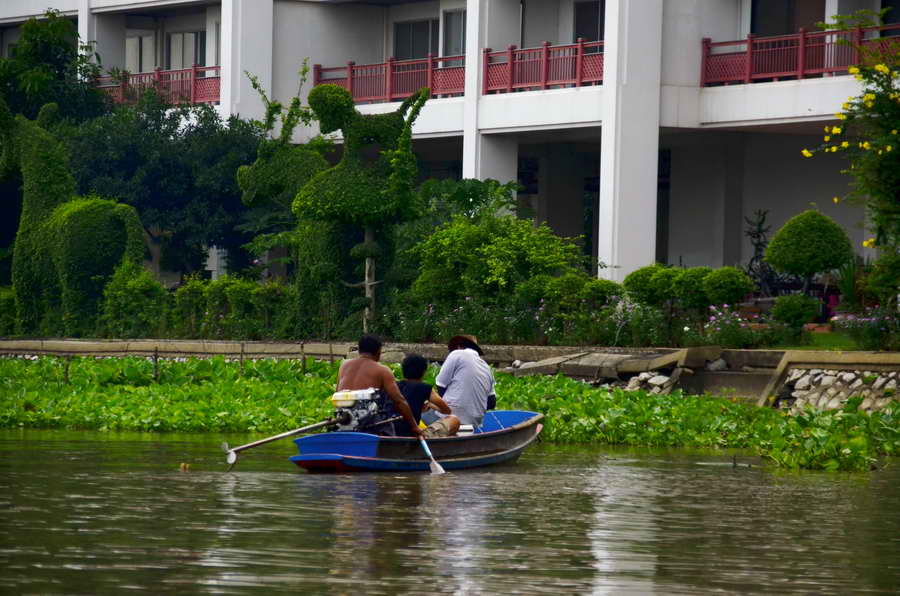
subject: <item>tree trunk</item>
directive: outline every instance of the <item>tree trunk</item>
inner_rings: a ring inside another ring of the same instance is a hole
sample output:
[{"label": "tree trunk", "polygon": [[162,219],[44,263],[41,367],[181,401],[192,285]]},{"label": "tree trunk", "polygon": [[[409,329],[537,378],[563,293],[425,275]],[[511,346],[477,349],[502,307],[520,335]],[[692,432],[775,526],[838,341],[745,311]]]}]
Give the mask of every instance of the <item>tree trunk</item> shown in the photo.
[{"label": "tree trunk", "polygon": [[[369,254],[365,261],[365,278],[364,283],[366,302],[363,321],[363,333],[367,334],[373,316],[374,302],[375,268],[375,258]],[[371,247],[374,242],[374,230],[372,226],[365,226],[364,241],[367,247]]]}]

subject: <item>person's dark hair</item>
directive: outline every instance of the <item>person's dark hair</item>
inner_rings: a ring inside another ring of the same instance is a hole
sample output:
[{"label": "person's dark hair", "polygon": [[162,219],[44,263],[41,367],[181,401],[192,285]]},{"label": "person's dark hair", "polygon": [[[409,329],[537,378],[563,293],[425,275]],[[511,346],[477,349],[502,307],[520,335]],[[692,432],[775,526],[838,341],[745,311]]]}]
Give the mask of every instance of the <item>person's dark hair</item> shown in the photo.
[{"label": "person's dark hair", "polygon": [[401,366],[404,378],[416,380],[423,378],[428,364],[427,360],[421,356],[416,354],[412,354],[405,357],[402,362]]},{"label": "person's dark hair", "polygon": [[382,347],[382,342],[376,337],[372,335],[363,335],[358,342],[358,352],[361,354],[365,353],[374,355],[378,353]]}]

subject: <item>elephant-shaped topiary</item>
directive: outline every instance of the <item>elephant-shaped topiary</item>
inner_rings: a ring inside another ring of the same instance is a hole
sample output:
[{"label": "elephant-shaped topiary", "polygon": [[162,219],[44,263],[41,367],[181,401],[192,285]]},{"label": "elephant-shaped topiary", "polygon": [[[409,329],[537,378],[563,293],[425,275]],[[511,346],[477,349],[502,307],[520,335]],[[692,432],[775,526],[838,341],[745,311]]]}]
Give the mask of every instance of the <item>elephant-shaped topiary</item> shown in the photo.
[{"label": "elephant-shaped topiary", "polygon": [[293,203],[294,213],[301,218],[338,222],[363,227],[365,232],[365,242],[353,248],[354,256],[365,257],[365,280],[357,285],[365,288],[367,303],[363,326],[366,332],[374,304],[374,262],[379,249],[374,239],[375,228],[412,219],[420,214],[419,198],[414,188],[417,176],[416,160],[411,148],[411,128],[430,93],[429,89],[423,88],[404,101],[396,111],[383,114],[362,114],[356,110],[352,97],[346,89],[332,84],[316,86],[309,94],[309,104],[324,135],[341,129],[343,136],[343,154],[338,164],[316,175],[300,189]]},{"label": "elephant-shaped topiary", "polygon": [[75,197],[76,184],[68,166],[68,150],[44,127],[56,117],[57,105],[46,104],[35,121],[11,114],[5,102],[0,97],[0,175],[20,170],[23,187],[23,200],[20,220],[13,251],[12,274],[19,332],[26,334],[63,334],[75,336],[89,334],[95,330],[98,300],[102,297],[103,288],[117,266],[125,261],[140,263],[144,254],[143,231],[138,215],[132,207],[96,197]]}]

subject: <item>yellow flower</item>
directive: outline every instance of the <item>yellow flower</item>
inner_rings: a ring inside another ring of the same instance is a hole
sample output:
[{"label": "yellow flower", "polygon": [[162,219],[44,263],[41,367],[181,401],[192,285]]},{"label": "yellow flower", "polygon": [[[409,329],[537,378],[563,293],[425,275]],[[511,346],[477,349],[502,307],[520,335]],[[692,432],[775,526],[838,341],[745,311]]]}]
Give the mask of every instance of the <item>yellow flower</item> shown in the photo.
[{"label": "yellow flower", "polygon": [[813,153],[808,150],[809,149],[804,148],[801,152],[801,153],[804,157],[809,158],[813,156]]},{"label": "yellow flower", "polygon": [[864,103],[867,108],[872,108],[874,105],[874,103],[870,101]]},{"label": "yellow flower", "polygon": [[843,110],[847,110],[850,109],[850,104],[847,102],[846,102],[842,104],[842,108]]},{"label": "yellow flower", "polygon": [[861,144],[861,147],[866,150],[868,150],[871,148],[871,144],[867,141]]},{"label": "yellow flower", "polygon": [[841,147],[844,148],[848,148],[849,146],[849,142],[845,141],[841,143]]},{"label": "yellow flower", "polygon": [[891,132],[892,135],[894,135],[898,134],[898,130],[897,129],[893,129]]},{"label": "yellow flower", "polygon": [[891,145],[887,145],[885,148],[885,151],[890,152],[892,151],[892,147]]},{"label": "yellow flower", "polygon": [[874,66],[875,70],[882,73],[887,74],[891,71],[890,70],[886,65],[882,64],[878,64]]},{"label": "yellow flower", "polygon": [[824,142],[829,142],[831,137],[827,135],[826,134],[823,138]]},{"label": "yellow flower", "polygon": [[848,117],[844,114],[842,113],[837,113],[836,112],[835,117],[840,120],[844,120]]},{"label": "yellow flower", "polygon": [[864,241],[863,241],[862,245],[867,248],[870,248],[874,246],[875,242],[875,238],[870,238]]},{"label": "yellow flower", "polygon": [[857,74],[860,72],[859,68],[855,66],[851,66],[848,70],[849,73],[852,74]]},{"label": "yellow flower", "polygon": [[875,94],[871,93],[866,93],[863,97],[864,101],[874,101],[876,98]]},{"label": "yellow flower", "polygon": [[842,128],[836,126],[831,129],[831,133],[835,135],[841,134],[842,132]]},{"label": "yellow flower", "polygon": [[836,196],[832,198],[832,200],[834,204],[839,204],[840,202],[840,198]]},{"label": "yellow flower", "polygon": [[856,74],[854,78],[858,81],[863,81],[864,79],[864,77],[860,74]]},{"label": "yellow flower", "polygon": [[877,153],[878,155],[882,155],[883,151],[882,150],[878,150]]}]

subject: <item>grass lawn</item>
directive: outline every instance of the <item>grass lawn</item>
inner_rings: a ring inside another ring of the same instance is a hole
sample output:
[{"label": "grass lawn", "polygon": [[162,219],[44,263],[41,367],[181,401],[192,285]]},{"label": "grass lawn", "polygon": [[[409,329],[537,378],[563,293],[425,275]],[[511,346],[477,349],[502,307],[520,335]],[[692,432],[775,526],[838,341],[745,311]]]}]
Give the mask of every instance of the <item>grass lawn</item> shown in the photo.
[{"label": "grass lawn", "polygon": [[814,350],[837,351],[852,351],[861,349],[853,339],[843,333],[833,332],[825,333],[808,333],[804,334],[804,339],[807,342],[800,345],[783,345],[775,346],[776,349],[795,350]]}]

